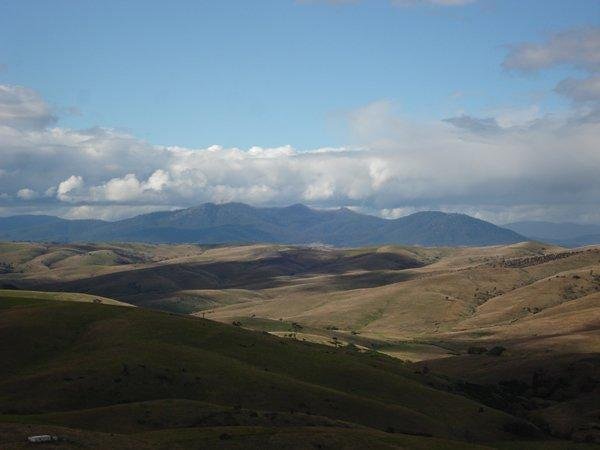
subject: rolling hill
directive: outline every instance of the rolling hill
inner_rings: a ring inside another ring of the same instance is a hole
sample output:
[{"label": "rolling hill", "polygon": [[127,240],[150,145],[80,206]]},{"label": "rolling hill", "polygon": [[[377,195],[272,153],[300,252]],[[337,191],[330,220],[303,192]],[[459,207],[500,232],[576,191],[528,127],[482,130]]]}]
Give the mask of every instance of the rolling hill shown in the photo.
[{"label": "rolling hill", "polygon": [[156,212],[114,222],[94,220],[69,220],[46,216],[17,216],[0,219],[0,239],[16,241],[79,242],[133,242],[178,243],[190,242],[207,244],[228,243],[253,243],[262,242],[292,244],[304,244],[319,243],[344,247],[390,244],[398,244],[432,246],[475,246],[513,243],[526,240],[515,232],[463,214],[448,214],[440,212],[421,212],[397,219],[391,220],[360,214],[345,208],[334,210],[315,210],[302,205],[296,205],[280,208],[257,208],[238,203],[216,204],[207,203],[197,207],[174,211]]},{"label": "rolling hill", "polygon": [[[557,438],[600,442],[597,399],[600,394],[600,247],[569,249],[533,242],[483,247],[414,247],[390,245],[346,249],[323,247],[264,244],[229,246],[209,245],[0,243],[0,285],[7,300],[73,299],[81,291],[83,300],[112,299],[141,307],[122,310],[159,309],[223,322],[224,329],[248,329],[307,345],[316,343],[360,353],[392,356],[403,361],[408,373],[434,376],[435,382],[447,381],[452,392],[535,424],[540,430]],[[115,327],[113,357],[121,350],[121,341]],[[88,325],[83,327],[95,336],[95,331],[114,328]],[[52,422],[56,426],[74,425],[63,422]],[[196,429],[189,436],[200,436]]]},{"label": "rolling hill", "polygon": [[416,371],[400,361],[381,355],[288,340],[206,320],[133,308],[22,297],[10,298],[0,295],[0,359],[0,443],[3,449],[25,448],[27,435],[43,433],[57,434],[61,439],[60,448],[262,448],[340,448],[401,448],[444,449],[495,448],[495,442],[503,442],[511,448],[519,448],[518,439],[547,439],[539,428],[524,420],[453,392],[453,381]]}]

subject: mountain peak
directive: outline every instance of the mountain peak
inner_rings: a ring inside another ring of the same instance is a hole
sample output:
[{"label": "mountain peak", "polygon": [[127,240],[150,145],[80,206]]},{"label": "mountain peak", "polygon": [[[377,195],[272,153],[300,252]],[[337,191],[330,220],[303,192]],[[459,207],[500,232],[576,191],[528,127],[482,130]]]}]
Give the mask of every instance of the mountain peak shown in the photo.
[{"label": "mountain peak", "polygon": [[284,207],[284,209],[298,211],[313,211],[313,209],[301,203],[295,203],[297,204],[293,204],[286,207]]}]

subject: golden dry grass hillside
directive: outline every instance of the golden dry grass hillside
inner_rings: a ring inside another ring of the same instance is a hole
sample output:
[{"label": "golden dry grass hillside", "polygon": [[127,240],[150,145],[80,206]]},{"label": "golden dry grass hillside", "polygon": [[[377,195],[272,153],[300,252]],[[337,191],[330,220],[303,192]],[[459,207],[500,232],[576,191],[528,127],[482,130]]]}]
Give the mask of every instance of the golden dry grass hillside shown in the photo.
[{"label": "golden dry grass hillside", "polygon": [[58,244],[0,243],[0,287],[22,297],[26,291],[70,293],[75,292],[134,305],[197,316],[281,337],[367,352],[382,353],[408,362],[418,373],[430,372],[459,381],[453,388],[460,394],[533,422],[556,437],[578,440],[600,440],[599,405],[600,356],[600,247],[569,249],[533,242],[476,248],[439,248],[388,246],[354,249],[268,245],[222,246],[125,244]]}]

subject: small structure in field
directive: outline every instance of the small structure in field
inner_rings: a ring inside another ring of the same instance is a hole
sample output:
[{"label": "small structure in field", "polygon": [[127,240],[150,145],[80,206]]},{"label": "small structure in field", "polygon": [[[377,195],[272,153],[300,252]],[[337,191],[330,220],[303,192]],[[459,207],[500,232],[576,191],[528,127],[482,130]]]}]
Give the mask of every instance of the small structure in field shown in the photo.
[{"label": "small structure in field", "polygon": [[27,438],[29,442],[34,443],[40,443],[55,442],[59,440],[58,436],[46,435],[38,435],[34,436],[30,436]]}]

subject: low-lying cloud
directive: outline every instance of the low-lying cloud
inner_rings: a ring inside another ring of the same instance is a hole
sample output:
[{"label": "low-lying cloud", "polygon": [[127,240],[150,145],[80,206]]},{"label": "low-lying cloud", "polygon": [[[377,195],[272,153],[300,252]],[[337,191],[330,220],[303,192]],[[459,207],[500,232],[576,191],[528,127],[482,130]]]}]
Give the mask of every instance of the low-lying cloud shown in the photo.
[{"label": "low-lying cloud", "polygon": [[[119,131],[101,128],[74,130],[31,125],[22,114],[19,122],[4,123],[0,128],[1,167],[0,172],[0,201],[3,213],[57,211],[65,216],[114,218],[152,210],[188,206],[206,202],[245,202],[257,205],[281,205],[302,202],[319,207],[351,206],[367,211],[402,211],[437,208],[467,211],[486,218],[501,220],[525,217],[530,211],[552,211],[552,217],[587,220],[600,220],[588,211],[598,211],[600,192],[600,153],[596,150],[600,137],[600,123],[572,115],[564,118],[542,117],[522,123],[512,123],[504,118],[503,127],[496,118],[456,117],[445,122],[415,123],[394,112],[393,104],[382,100],[355,111],[348,118],[355,146],[347,148],[326,148],[300,152],[292,147],[239,149],[216,146],[200,149],[156,146]],[[31,109],[33,117],[38,117],[45,106]],[[12,110],[27,111],[13,102]]]}]

